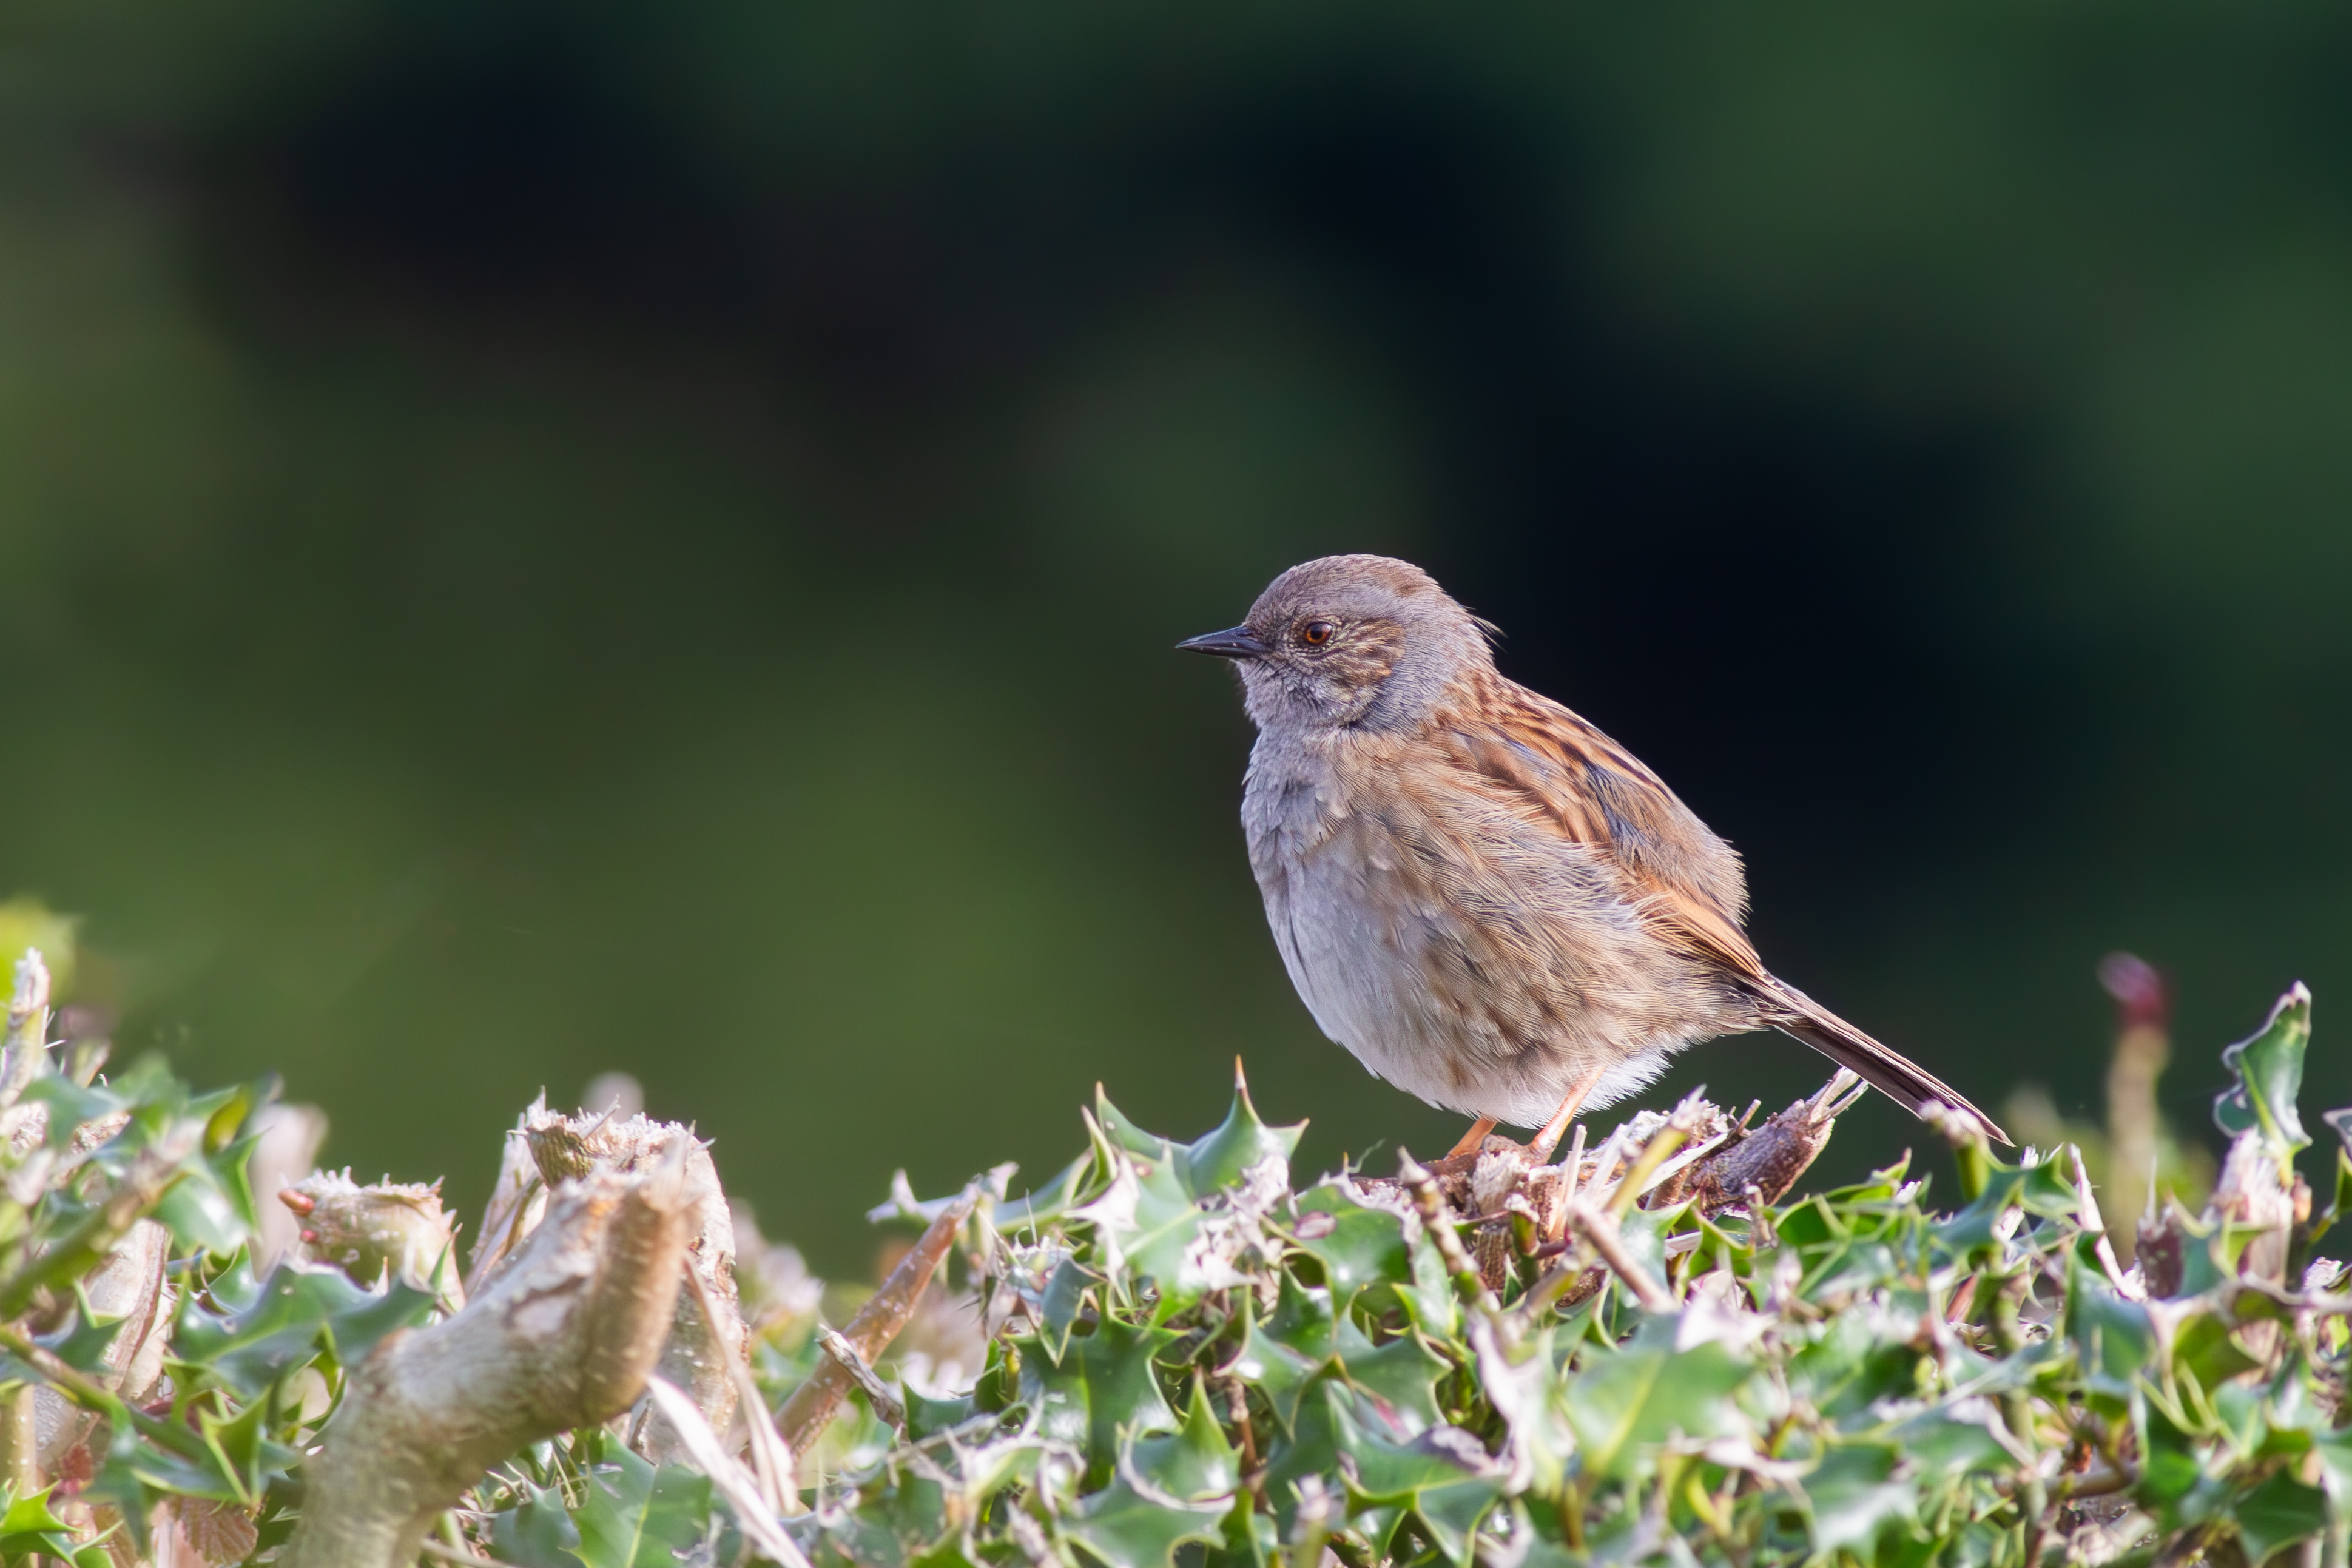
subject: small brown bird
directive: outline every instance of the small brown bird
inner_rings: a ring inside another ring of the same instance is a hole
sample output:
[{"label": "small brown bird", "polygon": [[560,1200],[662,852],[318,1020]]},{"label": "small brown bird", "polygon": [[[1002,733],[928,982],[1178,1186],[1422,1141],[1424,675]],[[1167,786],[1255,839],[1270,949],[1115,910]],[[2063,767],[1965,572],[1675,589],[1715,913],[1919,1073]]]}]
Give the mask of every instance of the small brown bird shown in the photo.
[{"label": "small brown bird", "polygon": [[1996,1124],[1941,1081],[1768,972],[1742,930],[1747,896],[1740,858],[1641,762],[1572,711],[1500,675],[1481,622],[1413,564],[1376,556],[1346,554],[1294,566],[1265,590],[1243,624],[1178,644],[1236,662],[1255,728],[1242,812],[1253,866],[1287,973],[1320,1028],[1377,1074],[1430,1102],[1478,1118],[1456,1150],[1473,1149],[1497,1121],[1541,1129],[1531,1146],[1547,1157],[1580,1106],[1609,1104],[1655,1080],[1674,1052],[1709,1038],[1772,1027],[1811,1045],[1915,1112],[1939,1102],[2009,1142]]}]

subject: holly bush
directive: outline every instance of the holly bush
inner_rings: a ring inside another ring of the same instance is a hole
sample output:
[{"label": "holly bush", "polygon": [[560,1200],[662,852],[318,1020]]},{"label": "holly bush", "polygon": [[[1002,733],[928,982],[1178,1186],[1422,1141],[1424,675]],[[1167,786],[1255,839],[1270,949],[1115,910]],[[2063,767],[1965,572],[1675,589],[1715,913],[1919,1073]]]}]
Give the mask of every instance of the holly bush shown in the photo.
[{"label": "holly bush", "polygon": [[[2297,988],[2225,1061],[2215,1120],[2231,1147],[2212,1200],[2196,1215],[2171,1205],[2137,1228],[2137,1261],[2123,1268],[2079,1156],[2069,1147],[2002,1159],[1952,1117],[1953,1191],[1898,1162],[1856,1186],[1790,1196],[1848,1090],[1844,1081],[1758,1128],[1695,1099],[1544,1163],[1497,1139],[1475,1156],[1297,1179],[1297,1128],[1266,1125],[1239,1086],[1224,1123],[1190,1144],[1145,1132],[1097,1092],[1082,1155],[1051,1180],[1015,1194],[1008,1168],[929,1204],[899,1184],[877,1217],[952,1233],[952,1254],[926,1299],[977,1347],[966,1375],[909,1348],[858,1364],[846,1402],[792,1439],[803,1455],[772,1510],[724,1453],[707,1467],[642,1458],[642,1411],[531,1444],[470,1486],[425,1549],[438,1561],[562,1568],[763,1561],[908,1568],[1060,1563],[1122,1568],[1589,1563],[1944,1564],[2258,1563],[2292,1550],[2342,1564],[2352,1509],[2352,1434],[2339,1427],[2351,1301],[2315,1249],[2352,1191],[2352,1155],[2339,1150],[2324,1208],[2294,1171],[2310,999]],[[353,1372],[391,1336],[447,1315],[455,1295],[376,1259],[372,1278],[298,1254],[257,1273],[259,1218],[246,1164],[266,1084],[198,1096],[152,1061],[114,1078],[12,1014],[0,1150],[0,1560],[156,1561],[167,1530],[208,1563],[270,1562],[302,1511],[304,1458],[333,1438]],[[724,1437],[731,1451],[845,1353],[817,1320],[845,1299],[761,1289],[746,1274],[757,1407]]]}]

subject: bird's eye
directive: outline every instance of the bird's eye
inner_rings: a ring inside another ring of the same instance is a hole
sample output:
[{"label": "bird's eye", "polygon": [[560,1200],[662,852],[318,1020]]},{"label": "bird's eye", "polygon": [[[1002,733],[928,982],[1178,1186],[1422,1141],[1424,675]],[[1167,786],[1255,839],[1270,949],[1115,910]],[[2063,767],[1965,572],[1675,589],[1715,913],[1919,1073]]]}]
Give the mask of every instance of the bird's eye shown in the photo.
[{"label": "bird's eye", "polygon": [[1331,622],[1318,620],[1307,622],[1299,630],[1297,635],[1300,642],[1308,647],[1318,647],[1328,643],[1338,629]]}]

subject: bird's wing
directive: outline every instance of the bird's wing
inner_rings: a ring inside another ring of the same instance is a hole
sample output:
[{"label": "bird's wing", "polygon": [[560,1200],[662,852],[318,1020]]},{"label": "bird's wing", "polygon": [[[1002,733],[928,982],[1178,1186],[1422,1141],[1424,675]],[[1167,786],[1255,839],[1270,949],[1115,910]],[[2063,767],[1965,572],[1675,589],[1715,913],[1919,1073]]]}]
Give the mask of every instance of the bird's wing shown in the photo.
[{"label": "bird's wing", "polygon": [[1735,852],[1714,836],[1654,773],[1572,710],[1497,678],[1497,688],[1441,716],[1454,759],[1484,787],[1554,826],[1564,837],[1609,851],[1646,917],[1676,946],[1722,963],[1758,1002],[1763,1020],[1822,1051],[1916,1113],[1934,1101],[1973,1116],[1994,1140],[2011,1142],[1996,1123],[1937,1077],[1769,973],[1741,929],[1745,889]]},{"label": "bird's wing", "polygon": [[1477,699],[1435,716],[1455,764],[1573,841],[1605,850],[1628,878],[1628,893],[1661,927],[1739,972],[1761,977],[1766,971],[1739,925],[1745,912],[1744,880],[1736,852],[1713,834],[1653,771],[1595,727],[1558,703],[1498,677]]}]

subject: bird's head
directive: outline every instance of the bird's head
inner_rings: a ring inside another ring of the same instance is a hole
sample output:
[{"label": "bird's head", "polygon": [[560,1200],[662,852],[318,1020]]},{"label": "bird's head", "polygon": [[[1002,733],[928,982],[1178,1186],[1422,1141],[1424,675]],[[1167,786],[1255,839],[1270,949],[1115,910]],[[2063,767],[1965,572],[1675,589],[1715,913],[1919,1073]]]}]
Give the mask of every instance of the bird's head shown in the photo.
[{"label": "bird's head", "polygon": [[1493,629],[1458,604],[1421,568],[1402,560],[1361,554],[1323,557],[1289,569],[1266,587],[1242,624],[1179,643],[1181,649],[1233,659],[1240,671],[1249,714],[1260,729],[1405,728],[1418,723],[1450,685],[1474,668],[1492,664],[1485,635]]}]

